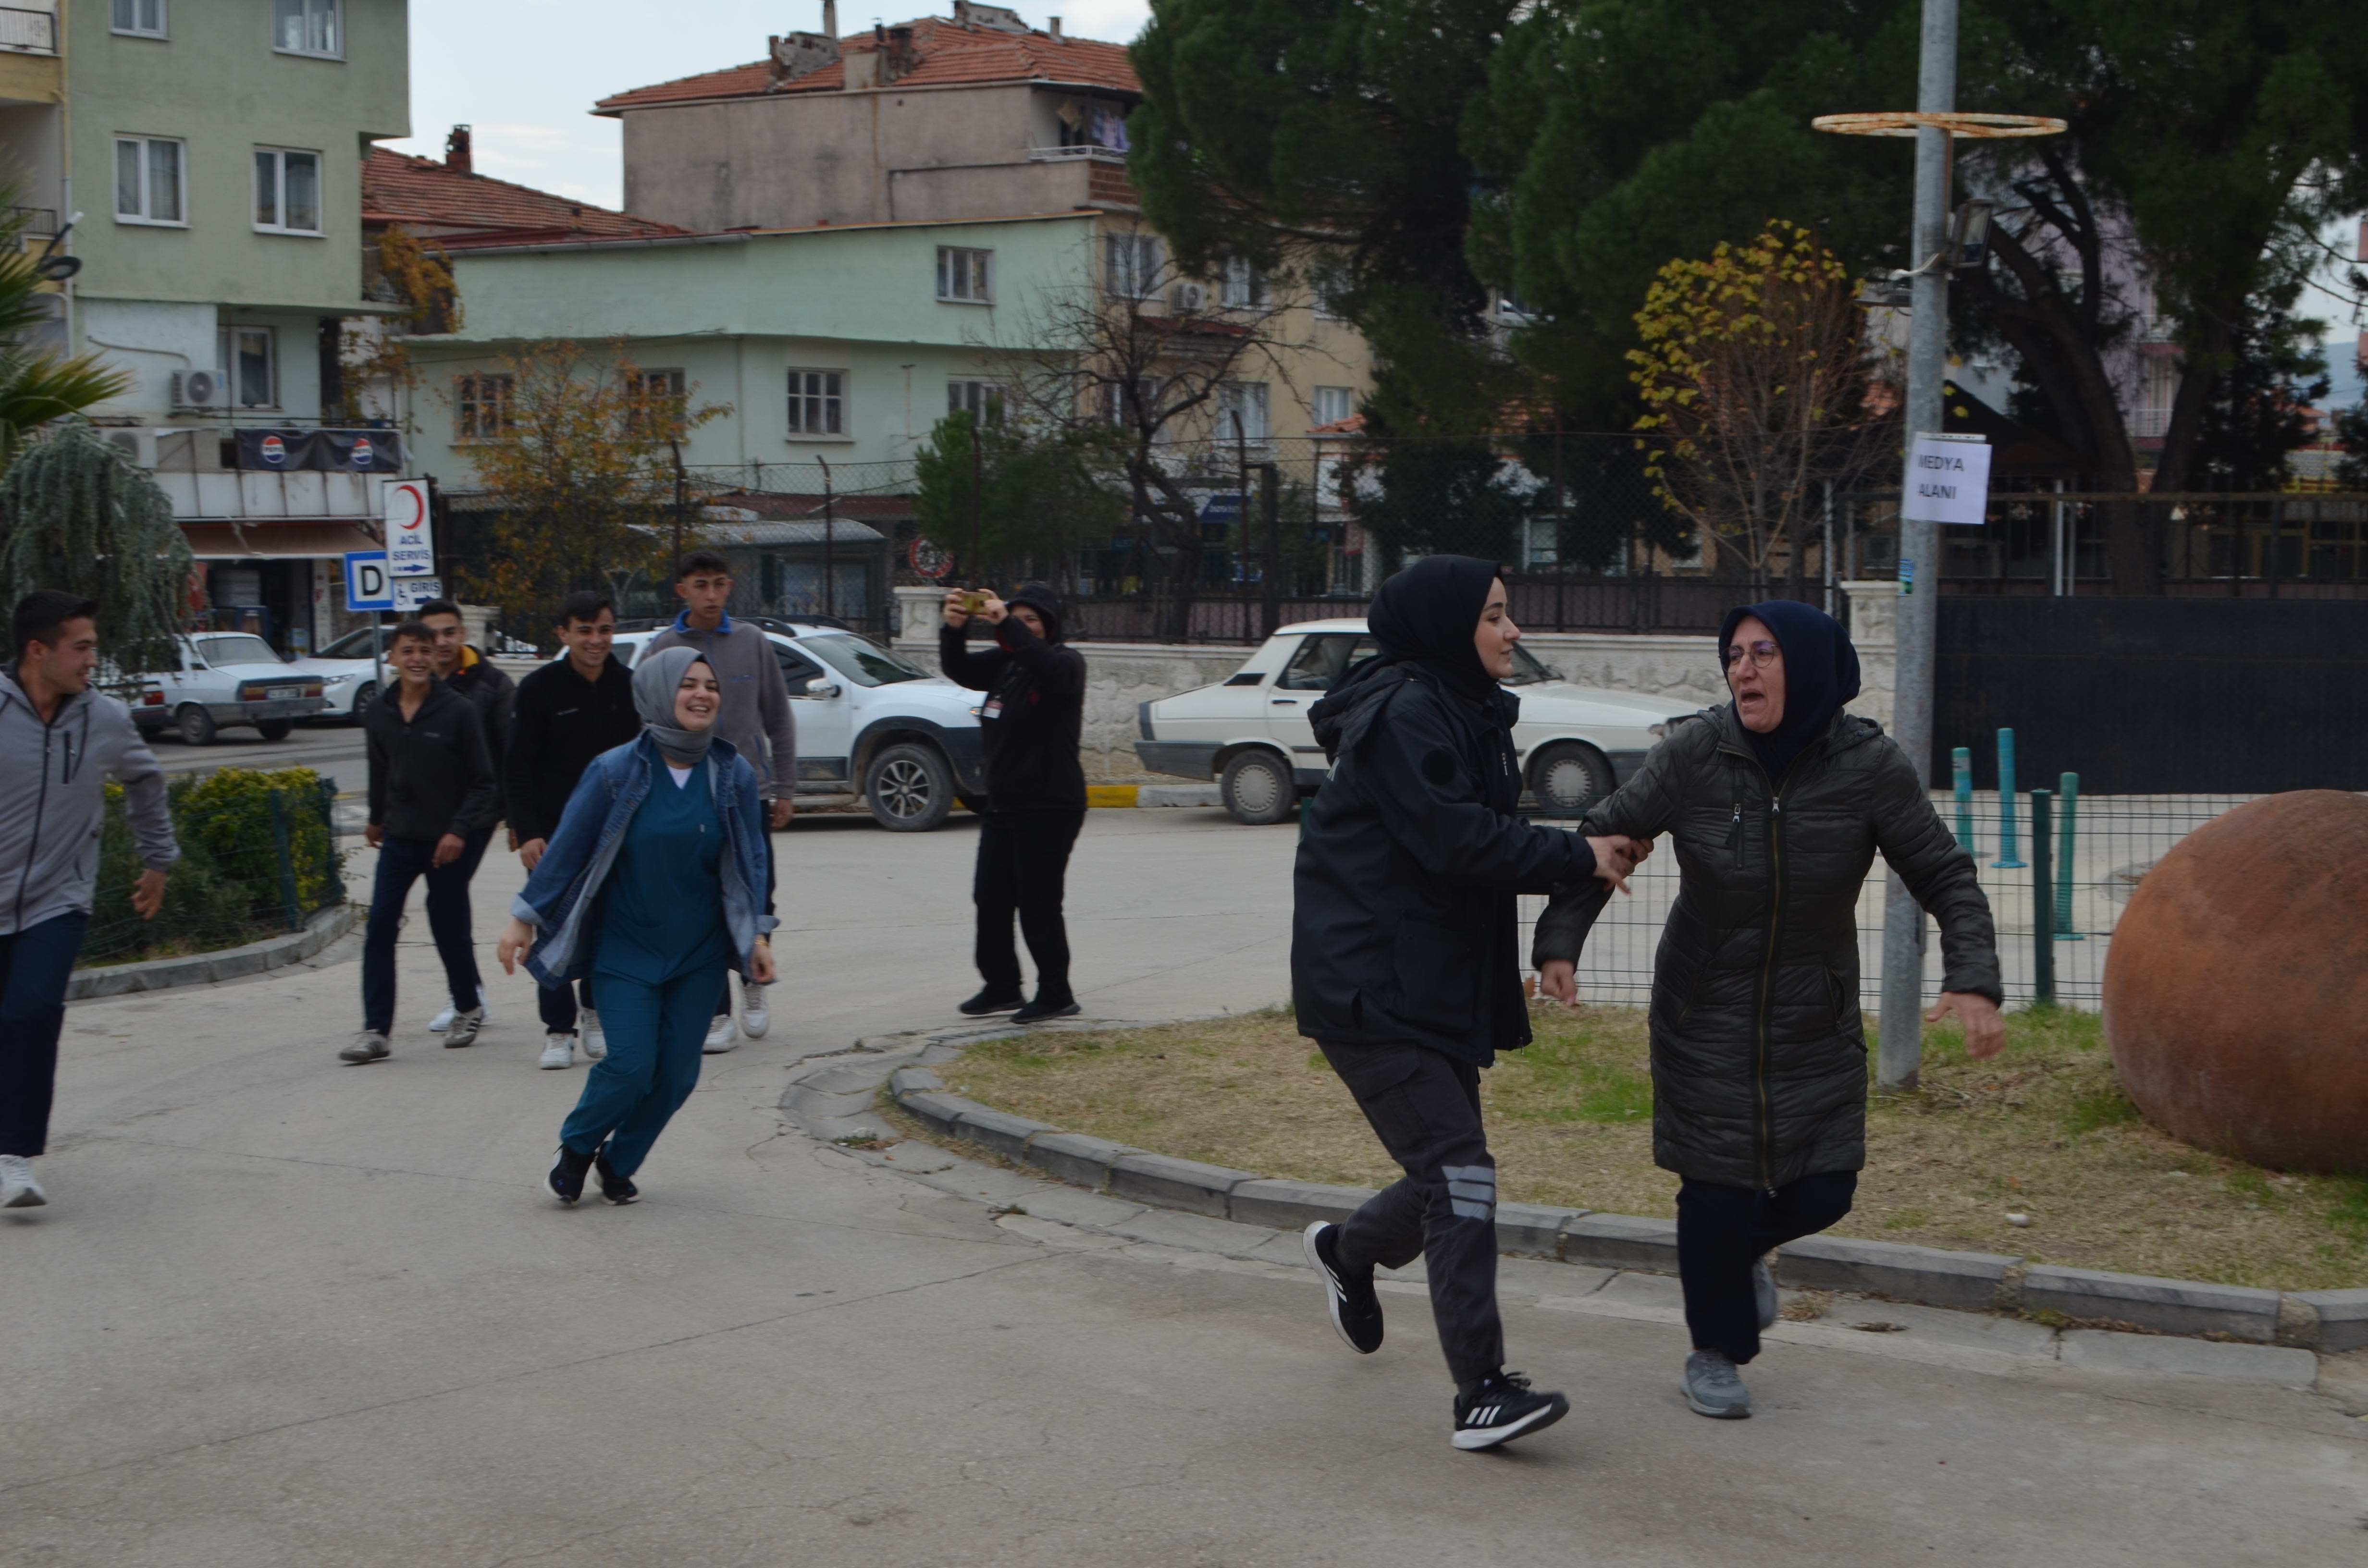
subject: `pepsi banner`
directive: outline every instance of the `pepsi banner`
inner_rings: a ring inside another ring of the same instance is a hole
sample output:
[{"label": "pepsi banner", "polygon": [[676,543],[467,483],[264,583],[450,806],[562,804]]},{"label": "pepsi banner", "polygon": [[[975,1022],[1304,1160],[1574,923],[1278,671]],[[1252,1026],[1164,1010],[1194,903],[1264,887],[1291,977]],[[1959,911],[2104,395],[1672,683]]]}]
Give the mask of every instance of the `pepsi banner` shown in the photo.
[{"label": "pepsi banner", "polygon": [[400,473],[405,461],[399,431],[367,429],[243,429],[236,430],[237,467],[242,470]]}]

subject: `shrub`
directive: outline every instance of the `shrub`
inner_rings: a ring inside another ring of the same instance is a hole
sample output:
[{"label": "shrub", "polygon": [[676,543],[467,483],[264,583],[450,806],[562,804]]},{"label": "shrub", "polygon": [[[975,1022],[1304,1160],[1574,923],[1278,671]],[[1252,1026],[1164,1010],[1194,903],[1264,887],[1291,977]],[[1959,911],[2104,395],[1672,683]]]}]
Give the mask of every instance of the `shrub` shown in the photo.
[{"label": "shrub", "polygon": [[101,962],[239,945],[290,926],[290,894],[296,921],[344,899],[343,852],[336,849],[331,814],[334,791],[313,770],[223,768],[209,776],[175,778],[167,786],[167,799],[182,855],[166,881],[165,906],[154,921],[143,920],[131,907],[131,894],[141,871],[120,787],[108,786],[92,923],[82,951],[85,962]]}]

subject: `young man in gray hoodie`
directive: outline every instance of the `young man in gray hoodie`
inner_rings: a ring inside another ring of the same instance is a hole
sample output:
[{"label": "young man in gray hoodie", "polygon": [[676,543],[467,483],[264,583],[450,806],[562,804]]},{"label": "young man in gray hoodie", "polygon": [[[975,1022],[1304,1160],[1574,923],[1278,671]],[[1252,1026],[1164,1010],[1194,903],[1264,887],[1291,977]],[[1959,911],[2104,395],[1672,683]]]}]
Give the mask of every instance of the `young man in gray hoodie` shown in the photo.
[{"label": "young man in gray hoodie", "polygon": [[[733,621],[724,611],[733,585],[729,560],[714,551],[700,550],[683,555],[677,568],[676,591],[685,607],[673,624],[650,641],[643,657],[675,645],[697,649],[716,673],[722,699],[713,733],[731,743],[755,767],[762,798],[768,801],[768,831],[786,828],[793,814],[797,756],[794,719],[780,662],[763,629]],[[731,1051],[738,1042],[727,982],[703,1050],[710,1054]],[[746,981],[742,1021],[749,1037],[761,1037],[770,1026],[764,985]],[[768,854],[765,913],[773,914],[773,857]]]},{"label": "young man in gray hoodie", "polygon": [[88,689],[97,663],[96,602],[51,590],[30,594],[15,607],[12,629],[17,661],[0,675],[0,775],[10,782],[0,793],[0,1208],[33,1208],[48,1201],[30,1163],[45,1152],[66,987],[93,906],[105,784],[111,778],[123,787],[142,872],[131,897],[135,911],[152,920],[163,906],[165,875],[178,856],[161,769],[120,699]]}]

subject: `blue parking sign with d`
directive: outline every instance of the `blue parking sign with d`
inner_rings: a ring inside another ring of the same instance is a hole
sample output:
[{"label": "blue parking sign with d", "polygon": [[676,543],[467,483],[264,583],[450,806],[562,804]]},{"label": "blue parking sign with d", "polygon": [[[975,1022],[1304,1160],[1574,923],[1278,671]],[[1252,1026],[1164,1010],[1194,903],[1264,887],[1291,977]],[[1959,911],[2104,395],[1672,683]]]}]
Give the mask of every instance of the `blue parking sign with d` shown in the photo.
[{"label": "blue parking sign with d", "polygon": [[350,552],[344,556],[346,596],[346,608],[352,611],[386,611],[394,608],[392,577],[389,573],[386,551]]}]

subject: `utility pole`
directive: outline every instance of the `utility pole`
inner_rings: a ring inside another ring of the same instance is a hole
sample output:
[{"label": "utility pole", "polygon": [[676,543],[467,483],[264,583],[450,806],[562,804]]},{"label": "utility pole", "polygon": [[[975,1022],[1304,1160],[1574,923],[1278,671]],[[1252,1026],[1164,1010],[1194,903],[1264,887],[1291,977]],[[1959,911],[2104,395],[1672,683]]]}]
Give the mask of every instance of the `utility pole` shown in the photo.
[{"label": "utility pole", "polygon": [[674,482],[673,523],[673,569],[678,572],[684,551],[686,522],[686,474],[677,439],[670,439]]},{"label": "utility pole", "polygon": [[825,459],[817,454],[817,460],[821,468],[824,485],[824,536],[823,564],[824,614],[835,618],[834,494],[829,466]]},{"label": "utility pole", "polygon": [[1270,461],[1259,464],[1261,500],[1265,523],[1264,622],[1263,635],[1271,638],[1279,628],[1282,588],[1278,464]]}]

